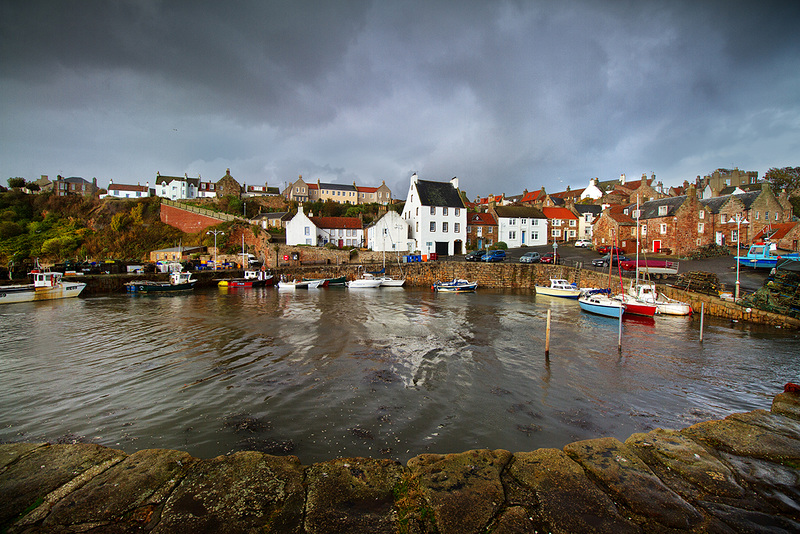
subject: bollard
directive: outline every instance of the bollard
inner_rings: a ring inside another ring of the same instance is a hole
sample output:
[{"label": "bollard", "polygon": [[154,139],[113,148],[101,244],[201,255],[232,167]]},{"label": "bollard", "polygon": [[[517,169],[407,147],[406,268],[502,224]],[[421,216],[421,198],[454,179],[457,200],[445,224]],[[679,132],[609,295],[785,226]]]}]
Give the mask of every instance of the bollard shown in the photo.
[{"label": "bollard", "polygon": [[545,354],[546,358],[549,358],[550,342],[551,320],[551,310],[549,309],[547,310],[546,329]]},{"label": "bollard", "polygon": [[703,340],[704,318],[704,302],[701,302],[701,306],[700,325],[700,333],[699,340],[702,345]]}]

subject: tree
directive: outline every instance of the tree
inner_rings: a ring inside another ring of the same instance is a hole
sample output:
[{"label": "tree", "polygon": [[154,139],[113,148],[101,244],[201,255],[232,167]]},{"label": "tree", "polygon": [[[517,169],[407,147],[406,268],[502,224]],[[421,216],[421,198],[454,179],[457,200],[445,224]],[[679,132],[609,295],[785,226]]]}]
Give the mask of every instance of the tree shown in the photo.
[{"label": "tree", "polygon": [[764,175],[764,180],[769,182],[774,192],[777,194],[784,189],[791,195],[792,192],[800,189],[800,167],[786,167],[782,168],[770,168]]},{"label": "tree", "polygon": [[13,178],[9,178],[8,181],[9,187],[13,189],[14,188],[21,188],[25,186],[25,179],[20,177],[17,177]]}]

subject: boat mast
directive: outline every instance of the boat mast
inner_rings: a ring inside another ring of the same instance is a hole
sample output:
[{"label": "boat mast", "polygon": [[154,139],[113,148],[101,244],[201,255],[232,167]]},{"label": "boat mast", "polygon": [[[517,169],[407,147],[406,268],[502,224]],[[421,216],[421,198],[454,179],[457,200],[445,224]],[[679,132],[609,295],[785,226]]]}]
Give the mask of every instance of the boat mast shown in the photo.
[{"label": "boat mast", "polygon": [[639,275],[639,250],[640,220],[639,196],[637,193],[636,214],[636,219],[637,223],[636,230],[636,260],[635,281],[635,285],[638,293],[638,289],[639,283],[638,284]]}]

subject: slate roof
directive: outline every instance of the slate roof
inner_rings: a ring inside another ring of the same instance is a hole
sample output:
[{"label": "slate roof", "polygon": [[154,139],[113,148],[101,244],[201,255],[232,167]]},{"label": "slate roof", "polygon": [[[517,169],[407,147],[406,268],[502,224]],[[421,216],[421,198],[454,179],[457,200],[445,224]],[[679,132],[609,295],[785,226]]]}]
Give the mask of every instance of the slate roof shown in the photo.
[{"label": "slate roof", "polygon": [[520,206],[497,206],[494,210],[498,217],[507,218],[522,218],[541,219],[545,219],[548,217],[542,211],[534,207]]},{"label": "slate roof", "polygon": [[437,206],[459,208],[465,208],[463,202],[458,190],[449,182],[437,182],[422,180],[417,180],[416,187],[420,201],[422,206]]},{"label": "slate roof", "polygon": [[[648,201],[640,204],[640,219],[649,219],[675,215],[676,210],[684,203],[687,197],[683,195],[684,196],[670,197]],[[667,213],[659,215],[659,207],[667,205]],[[636,204],[632,204],[624,207],[629,209],[630,214],[636,209]]]},{"label": "slate roof", "polygon": [[[319,189],[345,191],[356,191],[356,188],[351,184],[322,183],[318,184]],[[314,184],[314,188],[317,188],[317,184]]]},{"label": "slate roof", "polygon": [[582,214],[590,213],[596,216],[602,212],[602,206],[598,205],[590,204],[574,204],[575,210]]}]

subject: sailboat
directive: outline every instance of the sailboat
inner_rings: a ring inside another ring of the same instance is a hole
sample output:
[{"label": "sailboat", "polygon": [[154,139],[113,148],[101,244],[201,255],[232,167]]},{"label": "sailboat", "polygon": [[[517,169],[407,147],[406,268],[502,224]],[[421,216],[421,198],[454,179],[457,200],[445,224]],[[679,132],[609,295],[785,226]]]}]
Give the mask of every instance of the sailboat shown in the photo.
[{"label": "sailboat", "polygon": [[[639,315],[649,317],[653,317],[658,311],[656,305],[639,299],[638,297],[625,292],[622,283],[621,267],[618,260],[617,264],[620,275],[620,288],[621,292],[613,297],[625,304],[625,314],[632,315]],[[636,262],[637,264],[635,285],[638,289],[639,284],[638,280],[639,232],[640,234],[639,225],[639,200],[637,195],[636,221],[637,219],[636,236]]]},{"label": "sailboat", "polygon": [[381,281],[381,287],[399,287],[404,286],[405,278],[399,279],[395,279],[390,276],[386,275],[385,258],[385,237],[388,230],[384,227],[383,242],[383,274],[379,277]]}]

